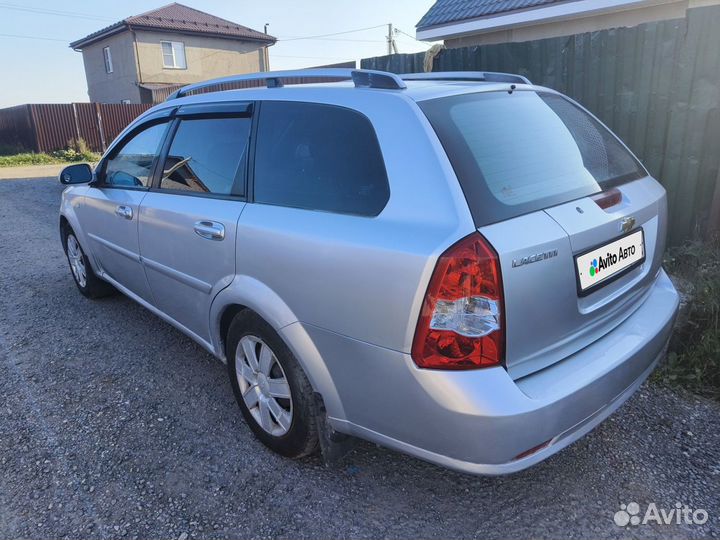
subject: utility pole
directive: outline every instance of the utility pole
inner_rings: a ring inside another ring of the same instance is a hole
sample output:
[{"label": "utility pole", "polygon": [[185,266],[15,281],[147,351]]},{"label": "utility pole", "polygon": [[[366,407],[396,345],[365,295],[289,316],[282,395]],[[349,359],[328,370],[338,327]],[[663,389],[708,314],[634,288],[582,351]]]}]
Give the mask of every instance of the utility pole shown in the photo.
[{"label": "utility pole", "polygon": [[387,54],[392,56],[393,52],[398,55],[398,49],[394,37],[393,24],[388,22],[388,35],[386,36],[387,42]]},{"label": "utility pole", "polygon": [[[264,52],[263,56],[264,62],[264,69],[261,71],[270,71],[269,62],[269,54],[268,47],[267,44],[264,48]],[[264,33],[268,35],[268,27],[271,23],[265,23],[264,26]]]}]

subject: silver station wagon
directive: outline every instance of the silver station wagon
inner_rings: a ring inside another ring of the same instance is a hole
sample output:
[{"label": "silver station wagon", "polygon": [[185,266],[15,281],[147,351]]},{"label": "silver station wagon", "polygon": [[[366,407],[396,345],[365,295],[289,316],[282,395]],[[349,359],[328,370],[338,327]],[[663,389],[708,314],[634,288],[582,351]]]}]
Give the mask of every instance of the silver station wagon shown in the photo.
[{"label": "silver station wagon", "polygon": [[[62,240],[78,290],[91,299],[119,290],[192,338],[227,364],[232,387],[247,423],[263,444],[288,457],[300,457],[321,449],[329,455],[353,435],[453,469],[484,475],[519,471],[550,456],[591,430],[626,401],[662,359],[677,311],[679,297],[661,266],[667,227],[665,192],[619,139],[576,102],[517,75],[475,72],[399,75],[350,69],[263,73],[216,80],[185,87],[134,121],[111,145],[93,172],[88,165],[71,165],[59,175],[65,189],[59,214]],[[339,82],[283,86],[291,77],[335,77]],[[263,87],[217,91],[220,84],[258,81]]]}]

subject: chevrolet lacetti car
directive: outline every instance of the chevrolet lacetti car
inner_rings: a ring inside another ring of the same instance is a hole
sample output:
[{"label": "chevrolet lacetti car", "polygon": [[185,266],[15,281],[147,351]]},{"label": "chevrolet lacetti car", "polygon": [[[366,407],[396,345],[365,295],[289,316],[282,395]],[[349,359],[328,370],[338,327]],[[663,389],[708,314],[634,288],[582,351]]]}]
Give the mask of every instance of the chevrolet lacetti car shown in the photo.
[{"label": "chevrolet lacetti car", "polygon": [[[621,142],[589,112],[563,95],[514,75],[476,72],[399,75],[365,70],[312,70],[231,77],[185,87],[138,118],[114,141],[95,168],[74,164],[60,173],[65,189],[59,214],[62,240],[79,291],[92,299],[118,289],[192,338],[227,364],[232,386],[247,424],[264,444],[285,456],[300,457],[316,450],[325,437],[353,435],[456,470],[485,474],[511,473],[541,461],[587,433],[626,401],[662,358],[678,307],[678,296],[661,265],[667,227],[665,191]],[[282,86],[288,77],[335,77],[339,82]],[[220,84],[265,81],[267,87],[214,91]]]}]

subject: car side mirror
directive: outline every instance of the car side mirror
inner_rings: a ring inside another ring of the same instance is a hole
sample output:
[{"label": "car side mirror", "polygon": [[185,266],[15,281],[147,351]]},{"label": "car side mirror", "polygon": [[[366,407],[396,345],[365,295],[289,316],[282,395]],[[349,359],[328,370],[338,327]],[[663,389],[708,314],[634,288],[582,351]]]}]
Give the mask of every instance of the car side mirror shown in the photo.
[{"label": "car side mirror", "polygon": [[61,184],[67,185],[88,183],[92,181],[93,177],[93,173],[90,165],[83,163],[81,164],[75,164],[65,167],[61,172],[59,176],[59,180]]}]

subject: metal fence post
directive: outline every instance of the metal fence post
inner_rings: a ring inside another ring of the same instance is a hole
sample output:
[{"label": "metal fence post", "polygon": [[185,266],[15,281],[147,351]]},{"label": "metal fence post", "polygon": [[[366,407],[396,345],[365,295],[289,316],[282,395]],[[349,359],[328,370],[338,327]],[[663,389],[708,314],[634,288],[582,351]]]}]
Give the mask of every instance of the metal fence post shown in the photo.
[{"label": "metal fence post", "polygon": [[102,116],[100,110],[100,104],[95,102],[95,107],[97,123],[101,141],[102,151],[104,153],[107,148],[105,136],[103,127]]},{"label": "metal fence post", "polygon": [[81,134],[79,121],[76,103],[72,103],[72,109],[74,118],[76,134],[76,144],[79,144],[79,140],[81,139]]},{"label": "metal fence post", "polygon": [[32,147],[32,151],[37,152],[41,152],[40,142],[38,134],[38,131],[35,119],[34,109],[35,109],[34,105],[29,104],[24,107],[26,107],[28,122],[31,131]]}]

